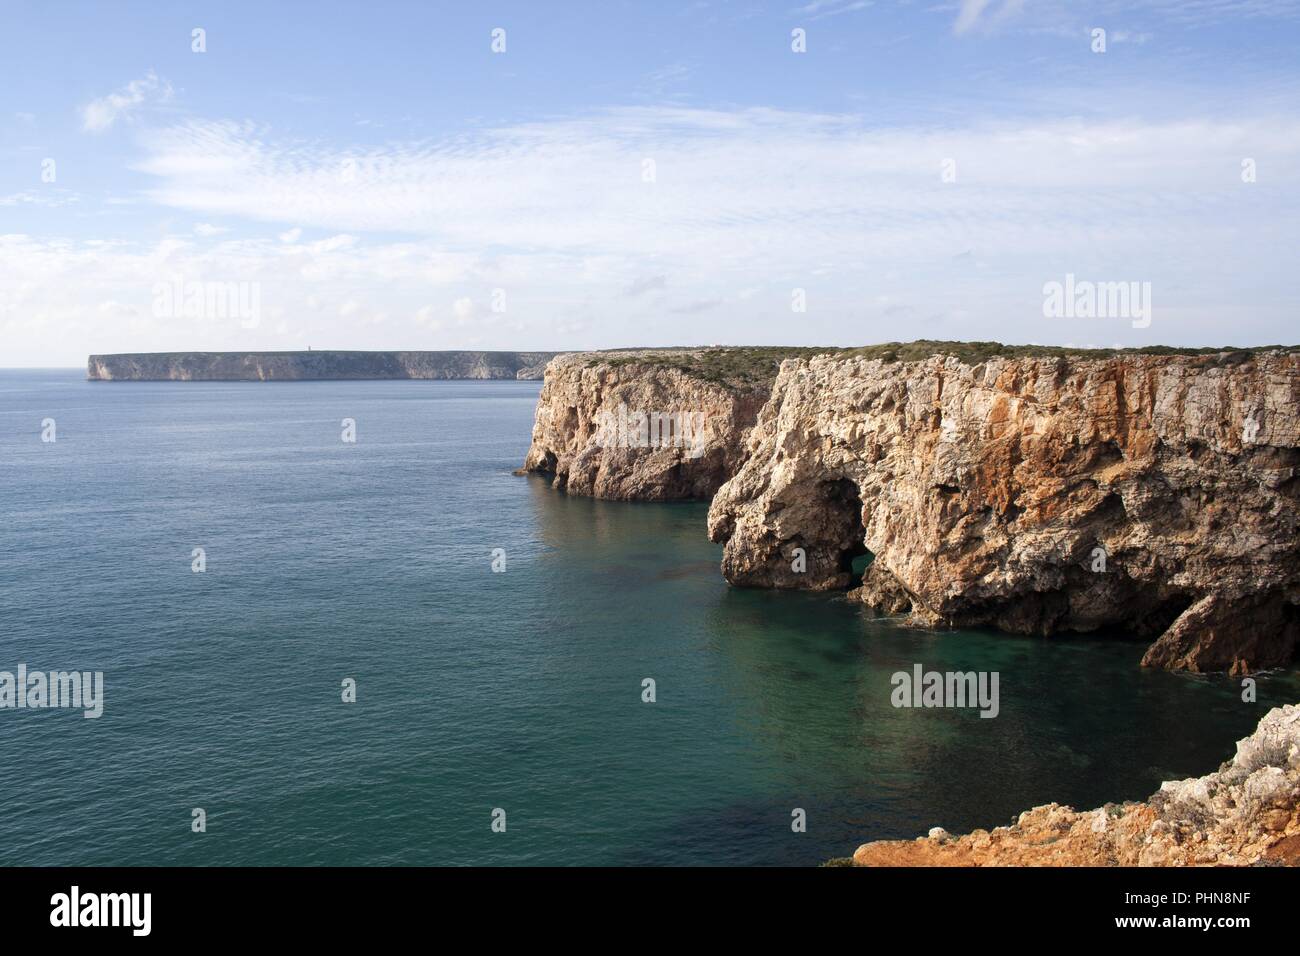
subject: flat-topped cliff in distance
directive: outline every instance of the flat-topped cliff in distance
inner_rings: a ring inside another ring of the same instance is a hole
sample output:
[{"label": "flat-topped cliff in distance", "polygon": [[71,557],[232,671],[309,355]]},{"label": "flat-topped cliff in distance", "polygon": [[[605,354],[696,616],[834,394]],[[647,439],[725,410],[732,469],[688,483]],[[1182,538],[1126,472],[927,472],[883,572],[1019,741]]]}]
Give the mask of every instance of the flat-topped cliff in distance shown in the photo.
[{"label": "flat-topped cliff in distance", "polygon": [[172,352],[89,355],[87,365],[87,379],[93,381],[284,381],[394,379],[484,380],[489,379],[541,379],[547,363],[559,353],[549,352],[480,351],[308,351],[234,352]]}]

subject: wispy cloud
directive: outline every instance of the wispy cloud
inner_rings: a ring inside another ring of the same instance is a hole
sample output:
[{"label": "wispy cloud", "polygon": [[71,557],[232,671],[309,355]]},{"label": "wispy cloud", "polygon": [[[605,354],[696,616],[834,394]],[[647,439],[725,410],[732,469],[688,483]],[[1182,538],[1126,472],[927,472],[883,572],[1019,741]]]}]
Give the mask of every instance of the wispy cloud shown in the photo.
[{"label": "wispy cloud", "polygon": [[960,35],[969,31],[978,26],[983,27],[998,24],[1013,18],[1024,8],[1025,0],[1001,0],[1000,4],[992,0],[959,0],[957,17],[953,25],[953,32]]},{"label": "wispy cloud", "polygon": [[1243,20],[1272,19],[1300,19],[1300,4],[1295,0],[1145,0],[1122,2],[1111,0],[1111,7],[1117,11],[1126,12],[1136,9],[1146,9],[1175,21],[1193,25],[1200,25]]},{"label": "wispy cloud", "polygon": [[[581,117],[486,130],[445,140],[339,150],[275,137],[272,131],[240,124],[194,122],[152,133],[138,167],[158,180],[146,193],[155,203],[192,213],[337,232],[412,234],[464,249],[495,248],[636,257],[698,255],[755,268],[846,258],[850,249],[923,229],[939,236],[938,223],[959,221],[986,230],[1008,230],[1007,245],[1052,217],[1042,204],[1078,202],[1076,215],[1105,218],[1111,229],[1145,217],[1154,196],[1167,206],[1166,220],[1198,207],[1199,200],[1177,194],[1180,187],[1221,193],[1239,186],[1235,173],[1240,156],[1269,153],[1274,163],[1296,172],[1296,120],[1204,120],[1150,123],[1133,120],[978,124],[964,129],[876,128],[855,117],[752,110],[718,111],[660,108],[612,110]],[[940,189],[939,163],[951,156],[961,171],[955,188]]]},{"label": "wispy cloud", "polygon": [[991,0],[961,0],[956,20],[953,26],[953,32],[959,34],[964,33],[973,27],[989,4]]},{"label": "wispy cloud", "polygon": [[692,69],[688,64],[676,62],[651,72],[644,77],[639,86],[640,93],[648,99],[655,101],[676,100],[685,96],[685,88],[692,74]]},{"label": "wispy cloud", "polygon": [[[961,128],[880,128],[858,117],[754,109],[719,111],[658,108],[613,110],[435,140],[341,149],[285,138],[264,125],[195,121],[143,134],[139,168],[156,180],[143,198],[231,229],[227,234],[204,229],[147,243],[16,237],[0,240],[0,332],[7,342],[85,341],[95,349],[297,347],[305,336],[351,343],[364,326],[370,347],[610,347],[646,339],[647,327],[663,342],[726,341],[734,329],[748,341],[860,342],[898,336],[897,315],[926,316],[917,336],[1087,342],[1092,331],[1041,324],[1041,284],[1066,274],[1153,281],[1166,311],[1140,343],[1232,340],[1226,317],[1249,310],[1253,335],[1276,339],[1290,315],[1290,250],[1300,214],[1300,118],[1279,115],[1158,122],[1061,120],[969,124]],[[266,321],[252,332],[227,323],[152,318],[151,289],[173,279],[260,282]],[[1238,175],[1243,156],[1260,157],[1259,182],[1246,186]],[[793,288],[806,289],[810,312],[791,319]],[[508,312],[489,307],[494,289],[507,292]],[[945,158],[954,160],[955,183],[941,178]],[[1121,334],[1097,330],[1108,343]]]},{"label": "wispy cloud", "polygon": [[98,133],[109,129],[120,119],[126,118],[150,101],[165,102],[173,96],[171,85],[151,71],[143,77],[132,81],[122,88],[101,98],[93,100],[81,108],[82,126],[85,131]]},{"label": "wispy cloud", "polygon": [[662,274],[636,279],[627,285],[623,294],[630,297],[636,297],[651,291],[662,290],[666,288],[668,278]]},{"label": "wispy cloud", "polygon": [[[1023,0],[958,0],[936,9],[956,12],[951,31],[959,35],[974,32],[995,32],[1002,28],[1072,36],[1104,20],[1109,23],[1134,20],[1171,24],[1191,28],[1246,21],[1300,19],[1300,0],[1103,0],[1083,6],[1059,0],[1043,0],[1030,4]],[[1138,31],[1125,31],[1130,42],[1143,42],[1150,37]]]},{"label": "wispy cloud", "polygon": [[810,21],[817,21],[865,9],[872,6],[872,0],[815,0],[793,11],[794,14],[805,17]]},{"label": "wispy cloud", "polygon": [[717,307],[723,304],[723,300],[715,298],[716,299],[697,300],[672,309],[673,314],[686,315],[693,315],[708,311]]},{"label": "wispy cloud", "polygon": [[80,197],[77,193],[64,189],[56,189],[49,187],[42,190],[27,190],[6,195],[0,195],[0,206],[14,206],[25,205],[55,207],[71,205],[80,201]]}]

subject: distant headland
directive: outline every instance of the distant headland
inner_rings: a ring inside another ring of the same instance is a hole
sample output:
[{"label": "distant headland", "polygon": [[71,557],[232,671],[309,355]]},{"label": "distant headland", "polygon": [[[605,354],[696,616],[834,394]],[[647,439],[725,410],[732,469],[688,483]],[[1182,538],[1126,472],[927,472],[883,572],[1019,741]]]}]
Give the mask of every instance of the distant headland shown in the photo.
[{"label": "distant headland", "polygon": [[93,381],[273,381],[407,379],[475,380],[494,379],[541,379],[546,365],[558,352],[476,351],[306,351],[236,352],[168,352],[89,355],[87,363],[87,379]]}]

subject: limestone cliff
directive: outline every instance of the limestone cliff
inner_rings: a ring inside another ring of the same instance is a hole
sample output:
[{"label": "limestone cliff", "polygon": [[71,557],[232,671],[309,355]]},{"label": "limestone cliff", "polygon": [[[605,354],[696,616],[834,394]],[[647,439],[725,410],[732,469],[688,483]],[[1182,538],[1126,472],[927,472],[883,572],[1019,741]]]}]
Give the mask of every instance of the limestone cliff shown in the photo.
[{"label": "limestone cliff", "polygon": [[423,351],[385,352],[325,350],[321,351],[133,353],[94,355],[88,357],[87,379],[95,381],[257,381],[403,379],[541,379],[544,366],[556,353],[544,352]]},{"label": "limestone cliff", "polygon": [[[875,558],[858,595],[868,603],[928,625],[993,626],[1022,634],[1118,628],[1153,639],[1143,663],[1177,669],[1238,671],[1289,663],[1296,653],[1300,596],[1300,355],[1280,350],[1259,353],[1062,355],[964,360],[948,355],[903,362],[835,355],[785,361],[742,455],[719,450],[711,479],[741,457],[745,462],[714,498],[709,517],[710,537],[725,544],[722,572],[735,585],[829,590],[851,586],[851,561],[868,551]],[[559,413],[581,416],[577,391]],[[611,482],[608,464],[582,472]],[[547,437],[561,423],[539,421],[540,434]],[[598,395],[598,376],[588,381],[586,396]],[[631,496],[642,484],[615,484]]]},{"label": "limestone cliff", "polygon": [[865,866],[1150,866],[1300,864],[1300,706],[1289,705],[1269,711],[1252,735],[1238,742],[1236,755],[1216,772],[1200,778],[1166,782],[1146,803],[1111,804],[1085,813],[1052,803],[1024,812],[1013,825],[953,838],[938,827],[927,837],[909,841],[882,841],[864,844],[854,853],[854,864]]},{"label": "limestone cliff", "polygon": [[738,382],[704,378],[683,361],[694,353],[678,351],[665,361],[664,352],[630,351],[567,354],[554,359],[547,368],[537,408],[531,444],[522,470],[553,474],[557,488],[574,494],[611,499],[659,501],[708,498],[741,466],[745,436],[769,394],[770,384],[760,378]]}]

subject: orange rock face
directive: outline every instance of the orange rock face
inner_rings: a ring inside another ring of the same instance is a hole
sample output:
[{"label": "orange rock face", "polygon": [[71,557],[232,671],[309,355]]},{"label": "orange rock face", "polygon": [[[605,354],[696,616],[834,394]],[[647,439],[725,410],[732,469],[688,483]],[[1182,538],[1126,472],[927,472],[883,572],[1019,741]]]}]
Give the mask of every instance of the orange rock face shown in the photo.
[{"label": "orange rock face", "polygon": [[898,363],[826,356],[786,361],[747,441],[744,465],[718,492],[709,515],[710,536],[725,544],[723,571],[736,584],[825,590],[848,587],[852,557],[869,550],[874,556],[870,582],[858,593],[870,603],[886,594],[888,611],[909,604],[914,621],[927,625],[988,626],[1037,635],[1118,627],[1153,639],[1143,664],[1177,669],[1244,671],[1291,662],[1300,631],[1300,356],[1276,351],[1229,361],[1222,356],[1122,355],[1106,358],[996,358],[973,366],[950,356]]}]

